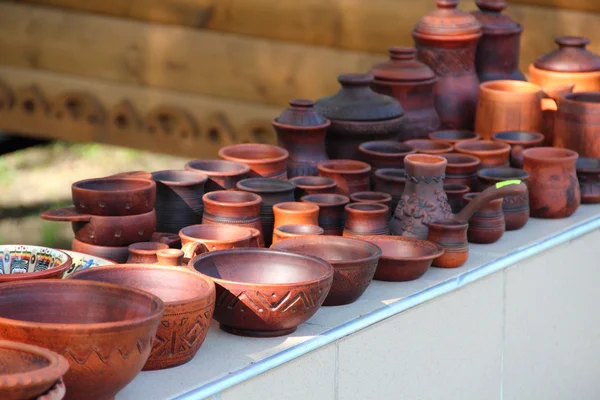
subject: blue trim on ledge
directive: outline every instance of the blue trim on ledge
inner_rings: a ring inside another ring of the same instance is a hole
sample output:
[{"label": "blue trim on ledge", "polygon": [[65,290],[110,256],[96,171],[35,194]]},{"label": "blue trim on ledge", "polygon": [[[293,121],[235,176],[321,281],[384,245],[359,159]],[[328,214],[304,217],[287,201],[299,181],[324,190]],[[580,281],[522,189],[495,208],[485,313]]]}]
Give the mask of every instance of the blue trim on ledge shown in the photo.
[{"label": "blue trim on ledge", "polygon": [[497,272],[542,252],[570,241],[600,228],[600,216],[592,220],[581,223],[565,231],[499,258],[480,267],[462,274],[391,304],[375,311],[352,320],[311,339],[272,355],[230,374],[174,398],[174,400],[200,400],[219,393],[251,378],[334,342],[404,311],[462,287],[473,282]]}]

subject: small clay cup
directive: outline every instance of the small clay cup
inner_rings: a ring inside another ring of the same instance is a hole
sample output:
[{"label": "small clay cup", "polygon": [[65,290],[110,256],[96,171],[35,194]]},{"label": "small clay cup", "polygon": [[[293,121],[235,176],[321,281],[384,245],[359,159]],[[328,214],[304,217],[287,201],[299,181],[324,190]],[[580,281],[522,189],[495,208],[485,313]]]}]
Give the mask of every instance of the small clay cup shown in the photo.
[{"label": "small clay cup", "polygon": [[346,216],[346,221],[342,236],[356,238],[361,238],[365,236],[386,235],[390,234],[388,223],[389,215],[389,207],[384,204],[376,203],[352,203],[345,206]]},{"label": "small clay cup", "polygon": [[324,229],[324,235],[342,235],[345,223],[345,207],[350,201],[349,197],[343,195],[328,193],[324,193],[322,194],[313,194],[302,197],[301,201],[306,202],[313,203],[319,206],[319,212],[318,225]]},{"label": "small clay cup", "polygon": [[354,193],[350,196],[351,201],[355,203],[377,203],[385,205],[389,208],[388,219],[391,217],[392,196],[388,193],[371,191],[364,192],[360,192]]},{"label": "small clay cup", "polygon": [[129,257],[129,250],[127,246],[98,246],[82,242],[74,238],[72,241],[71,249],[74,251],[95,256],[113,261],[113,262],[122,264],[126,262]]},{"label": "small clay cup", "polygon": [[291,225],[283,225],[275,228],[273,236],[273,245],[279,241],[293,238],[298,237],[314,235],[323,235],[324,229],[316,225],[300,224],[293,224]]},{"label": "small clay cup", "polygon": [[455,145],[456,152],[476,156],[480,161],[479,169],[488,168],[505,167],[509,167],[509,159],[511,150],[511,146],[505,143],[491,140],[480,140],[476,141],[470,141],[460,142]]},{"label": "small clay cup", "polygon": [[156,195],[156,185],[151,180],[132,178],[126,178],[108,177],[83,180],[73,183],[71,188],[73,204],[78,212],[85,214],[105,216],[118,216],[144,214],[150,212],[154,206]]},{"label": "small clay cup", "polygon": [[581,192],[581,203],[586,204],[593,204],[600,203],[600,158],[589,158],[581,157],[577,159],[576,170]]},{"label": "small clay cup", "polygon": [[390,207],[390,214],[393,214],[403,193],[406,182],[405,173],[404,169],[384,168],[386,169],[380,169],[376,171],[373,177],[373,191],[390,194],[392,198],[392,201]]},{"label": "small clay cup", "polygon": [[[481,208],[474,213],[470,219],[467,234],[467,238],[470,243],[489,244],[496,242],[501,238],[505,231],[505,226],[504,215],[502,210],[503,198],[498,198],[485,203]],[[480,193],[468,193],[463,196],[466,205]]]},{"label": "small clay cup", "polygon": [[468,186],[473,188],[477,186],[477,173],[481,163],[478,157],[472,155],[456,153],[450,153],[439,155],[447,160],[445,184],[458,184]]},{"label": "small clay cup", "polygon": [[135,243],[128,246],[129,254],[128,258],[127,263],[136,263],[153,264],[158,262],[157,252],[160,250],[169,248],[168,244],[156,242],[138,242],[140,243]]},{"label": "small clay cup", "polygon": [[205,252],[235,248],[244,248],[249,247],[252,239],[252,233],[248,228],[222,224],[201,224],[184,227],[179,233],[182,243],[182,249],[186,259],[191,259],[197,255]]},{"label": "small clay cup", "polygon": [[318,164],[319,175],[332,178],[337,182],[337,193],[348,196],[355,192],[366,191],[370,190],[370,181],[371,167],[369,164],[359,161],[337,159],[339,160],[332,160],[324,161]]},{"label": "small clay cup", "polygon": [[296,186],[295,195],[296,201],[300,201],[302,197],[309,194],[326,193],[336,193],[336,188],[337,184],[335,180],[329,177],[313,176],[301,176],[290,179]]},{"label": "small clay cup", "polygon": [[417,151],[414,147],[402,142],[390,141],[369,141],[361,144],[358,148],[361,155],[361,160],[372,166],[372,172],[382,168],[403,168],[404,164],[404,157],[409,154],[413,154]]},{"label": "small clay cup", "polygon": [[437,267],[446,268],[456,268],[462,266],[467,262],[469,255],[469,248],[467,235],[467,231],[469,226],[467,222],[455,219],[447,219],[434,221],[428,224],[428,235],[427,240],[438,244],[444,249],[444,253],[434,259],[432,265]]},{"label": "small clay cup", "polygon": [[260,144],[253,143],[249,144],[238,144],[222,147],[219,151],[219,157],[225,160],[239,162],[248,165],[250,168],[249,177],[261,177],[268,178],[287,179],[287,161],[289,157],[289,152],[285,149],[281,147],[267,144]]},{"label": "small clay cup", "polygon": [[449,144],[453,146],[459,142],[466,141],[479,140],[481,136],[474,132],[465,130],[439,130],[428,134],[429,139],[437,142],[441,142]]},{"label": "small clay cup", "polygon": [[282,202],[284,203],[279,203],[273,206],[274,220],[274,228],[284,225],[293,225],[297,224],[312,225],[318,225],[319,207],[316,203],[298,202]]},{"label": "small clay cup", "polygon": [[205,186],[205,193],[218,190],[228,190],[235,189],[237,182],[248,177],[250,170],[249,166],[240,162],[221,160],[191,160],[185,166],[186,170],[202,173],[208,177]]},{"label": "small clay cup", "polygon": [[448,202],[454,214],[460,212],[464,206],[463,195],[471,191],[470,187],[465,185],[452,183],[444,183],[443,189],[446,194],[448,198]]},{"label": "small clay cup", "polygon": [[535,132],[515,131],[496,132],[492,136],[492,140],[501,142],[511,145],[511,151],[510,163],[511,167],[522,168],[522,157],[514,156],[513,153],[518,152],[522,152],[523,149],[541,146],[545,139],[543,134]]},{"label": "small clay cup", "polygon": [[430,154],[437,155],[445,153],[449,153],[453,151],[453,146],[445,142],[440,141],[436,141],[428,139],[414,139],[403,142],[405,144],[411,146],[415,148],[417,153],[426,154]]}]

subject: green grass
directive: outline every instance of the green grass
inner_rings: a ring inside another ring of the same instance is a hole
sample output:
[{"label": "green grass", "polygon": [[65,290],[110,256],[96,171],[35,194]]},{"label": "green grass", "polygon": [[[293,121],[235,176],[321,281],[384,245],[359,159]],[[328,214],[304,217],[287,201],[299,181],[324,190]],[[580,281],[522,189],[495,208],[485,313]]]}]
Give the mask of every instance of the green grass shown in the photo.
[{"label": "green grass", "polygon": [[42,240],[41,246],[52,247],[62,244],[63,241],[59,234],[60,228],[59,224],[55,222],[42,221],[41,228],[41,242]]}]

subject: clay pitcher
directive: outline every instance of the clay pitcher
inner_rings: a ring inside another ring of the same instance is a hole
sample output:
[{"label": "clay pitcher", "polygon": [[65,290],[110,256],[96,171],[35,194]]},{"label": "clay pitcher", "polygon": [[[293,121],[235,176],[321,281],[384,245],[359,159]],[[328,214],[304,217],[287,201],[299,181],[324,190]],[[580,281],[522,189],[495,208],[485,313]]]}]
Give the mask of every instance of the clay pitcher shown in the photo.
[{"label": "clay pitcher", "polygon": [[600,158],[600,91],[598,92],[583,92],[567,94],[561,97],[558,102],[558,110],[555,125],[554,147],[570,149],[576,152],[582,157]]}]

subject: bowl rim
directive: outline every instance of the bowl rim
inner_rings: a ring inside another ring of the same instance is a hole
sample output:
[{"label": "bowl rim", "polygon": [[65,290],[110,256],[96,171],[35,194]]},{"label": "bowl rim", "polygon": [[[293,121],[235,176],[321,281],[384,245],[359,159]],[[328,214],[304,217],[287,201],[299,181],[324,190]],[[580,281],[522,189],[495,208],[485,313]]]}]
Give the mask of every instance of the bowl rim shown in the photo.
[{"label": "bowl rim", "polygon": [[[248,174],[250,171],[250,167],[242,162],[228,160],[218,159],[210,159],[206,160],[200,159],[195,159],[187,162],[184,167],[186,170],[206,175],[210,178],[211,177],[227,177],[240,175],[244,174]],[[215,163],[231,165],[238,167],[239,170],[230,172],[196,168],[194,165],[198,163]]]},{"label": "bowl rim", "polygon": [[[182,240],[187,240],[188,242],[209,243],[226,243],[231,244],[241,242],[252,239],[253,233],[249,227],[226,224],[195,224],[193,225],[189,225],[181,229],[178,234]],[[222,239],[211,239],[192,236],[189,231],[190,229],[210,230],[221,230],[228,231],[231,235],[230,237]],[[243,231],[246,231],[247,235],[242,235]],[[234,235],[239,232],[239,237]]]},{"label": "bowl rim", "polygon": [[[285,148],[274,145],[262,143],[242,143],[240,144],[234,144],[222,147],[218,152],[218,155],[225,160],[238,162],[249,165],[260,165],[285,161],[289,156],[289,152]],[[246,149],[258,148],[265,149],[270,149],[281,154],[277,156],[268,158],[242,158],[238,156],[237,151],[243,148]]]},{"label": "bowl rim", "polygon": [[[153,180],[130,177],[132,178],[122,177],[103,177],[99,178],[90,178],[77,181],[71,184],[72,195],[78,195],[79,193],[96,194],[100,193],[101,195],[112,196],[132,193],[136,194],[138,193],[142,194],[150,190],[151,192],[156,185]],[[82,184],[98,181],[103,181],[136,182],[141,184],[140,187],[124,190],[105,190],[89,189],[81,187]]]},{"label": "bowl rim", "polygon": [[73,262],[72,258],[69,254],[62,250],[44,246],[33,245],[17,244],[1,244],[0,248],[7,246],[13,246],[34,247],[43,248],[59,252],[65,255],[67,258],[65,262],[56,267],[50,268],[43,271],[21,273],[17,274],[0,274],[0,283],[4,282],[4,283],[21,281],[43,279],[47,276],[53,275],[62,270],[63,275],[71,266]]},{"label": "bowl rim", "polygon": [[[208,179],[208,175],[204,173],[199,171],[195,171],[187,169],[168,169],[151,172],[152,180],[156,183],[160,183],[168,186],[177,187],[189,187],[194,186],[201,185],[206,183]],[[186,175],[190,177],[190,180],[185,180],[161,179],[160,175],[165,175],[171,173],[176,173]]]},{"label": "bowl rim", "polygon": [[407,242],[425,242],[432,245],[436,249],[430,254],[418,257],[395,257],[385,256],[382,251],[381,258],[392,260],[417,261],[421,261],[432,260],[442,255],[445,251],[443,247],[437,243],[432,241],[411,237],[402,236],[384,235],[370,235],[362,237],[367,242],[375,244],[371,241],[381,240]]}]

